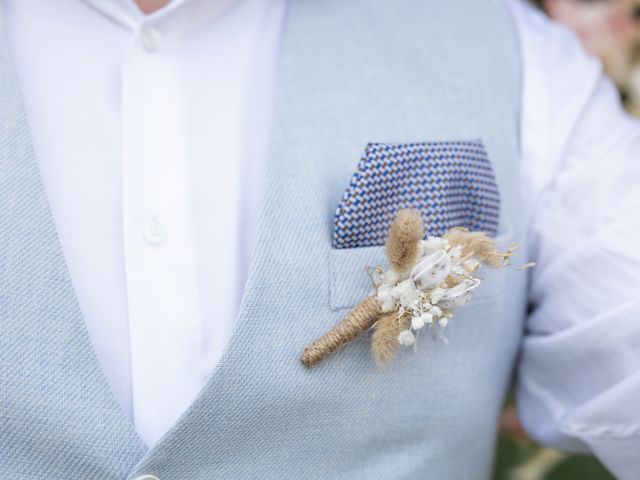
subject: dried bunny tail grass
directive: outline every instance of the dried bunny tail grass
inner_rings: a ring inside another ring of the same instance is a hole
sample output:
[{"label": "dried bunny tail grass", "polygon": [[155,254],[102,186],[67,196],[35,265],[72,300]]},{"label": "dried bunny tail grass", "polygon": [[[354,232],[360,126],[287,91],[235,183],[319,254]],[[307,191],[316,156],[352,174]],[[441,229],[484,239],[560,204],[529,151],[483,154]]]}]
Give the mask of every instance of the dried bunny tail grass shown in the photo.
[{"label": "dried bunny tail grass", "polygon": [[305,367],[309,368],[314,366],[327,356],[332,353],[345,344],[355,339],[374,325],[379,318],[381,314],[380,306],[374,297],[368,297],[357,306],[339,323],[325,334],[310,345],[306,347],[301,356],[301,361]]},{"label": "dried bunny tail grass", "polygon": [[419,243],[424,234],[421,214],[416,209],[401,209],[397,213],[390,227],[386,247],[386,252],[391,268],[398,273],[402,273],[412,268],[416,261],[418,255]]},{"label": "dried bunny tail grass", "polygon": [[[454,227],[447,232],[444,237],[452,247],[461,246],[463,255],[467,255],[471,253],[475,253],[478,249],[486,251],[495,250],[495,245],[493,240],[484,232],[471,232],[465,228],[461,227]],[[473,244],[474,248],[470,249]]]},{"label": "dried bunny tail grass", "polygon": [[515,253],[517,246],[513,244],[504,252],[499,252],[495,250],[487,253],[483,256],[479,257],[480,261],[494,268],[505,267],[511,266],[511,258]]},{"label": "dried bunny tail grass", "polygon": [[463,257],[474,257],[493,268],[508,266],[510,265],[510,259],[514,254],[516,249],[515,245],[510,246],[506,252],[501,252],[497,251],[495,243],[493,239],[483,232],[471,232],[461,227],[457,227],[450,230],[444,237],[452,247],[461,246]]},{"label": "dried bunny tail grass", "polygon": [[375,324],[372,339],[372,353],[377,364],[381,366],[393,359],[400,345],[398,341],[398,336],[401,330],[408,328],[408,317],[403,316],[399,319],[396,311],[383,314],[379,321]]}]

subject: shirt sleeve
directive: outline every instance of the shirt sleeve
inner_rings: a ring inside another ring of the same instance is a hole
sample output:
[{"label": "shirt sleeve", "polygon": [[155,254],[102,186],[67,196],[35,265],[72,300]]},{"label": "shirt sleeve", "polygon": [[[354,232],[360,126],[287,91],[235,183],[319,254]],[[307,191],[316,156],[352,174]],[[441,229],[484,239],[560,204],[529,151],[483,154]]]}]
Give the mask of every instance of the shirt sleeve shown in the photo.
[{"label": "shirt sleeve", "polygon": [[518,372],[517,397],[521,421],[529,433],[540,442],[562,450],[593,452],[618,479],[638,478],[640,470],[640,124],[624,113],[615,87],[603,76],[598,62],[585,54],[575,36],[520,1],[510,1],[510,7],[520,36],[523,76],[522,121],[522,149],[525,186],[530,206],[530,256],[538,265],[531,271],[530,296],[531,304]]}]

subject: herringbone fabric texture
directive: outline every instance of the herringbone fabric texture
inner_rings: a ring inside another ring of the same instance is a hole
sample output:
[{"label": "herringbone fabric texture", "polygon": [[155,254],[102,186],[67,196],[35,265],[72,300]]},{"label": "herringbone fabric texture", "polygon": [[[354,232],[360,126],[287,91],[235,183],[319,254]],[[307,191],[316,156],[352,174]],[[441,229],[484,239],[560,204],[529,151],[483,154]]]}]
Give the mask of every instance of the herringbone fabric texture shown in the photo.
[{"label": "herringbone fabric texture", "polygon": [[500,198],[491,164],[481,140],[465,141],[394,144],[372,143],[368,145],[355,173],[336,211],[333,244],[334,248],[350,248],[383,245],[389,226],[397,210],[401,208],[416,208],[422,213],[425,224],[426,235],[442,235],[450,228],[459,226],[495,235],[499,224]]}]

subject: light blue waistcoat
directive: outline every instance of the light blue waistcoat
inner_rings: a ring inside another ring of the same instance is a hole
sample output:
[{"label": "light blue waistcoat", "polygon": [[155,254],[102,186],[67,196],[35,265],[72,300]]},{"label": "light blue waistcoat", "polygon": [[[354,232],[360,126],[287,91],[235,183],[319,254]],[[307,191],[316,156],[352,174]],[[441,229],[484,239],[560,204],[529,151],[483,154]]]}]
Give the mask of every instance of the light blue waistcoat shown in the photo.
[{"label": "light blue waistcoat", "polygon": [[260,479],[486,479],[490,474],[497,422],[519,345],[525,312],[526,276],[520,272],[488,272],[470,307],[459,313],[447,329],[448,345],[428,334],[420,336],[416,350],[404,349],[391,365],[379,369],[371,359],[368,334],[350,344],[312,370],[304,369],[298,359],[303,348],[344,316],[372,287],[362,267],[385,262],[382,247],[332,250],[333,213],[367,143],[482,139],[493,165],[502,201],[498,239],[502,246],[517,241],[523,250],[527,219],[521,201],[518,141],[520,84],[518,48],[515,32],[501,2],[486,0],[290,0],[288,8],[278,82],[277,109],[255,252],[235,332],[203,391],[169,433],[153,449],[147,449],[114,398],[93,351],[62,254],[33,153],[25,115],[6,40],[0,40],[0,480],[53,479],[76,480],[129,479],[147,472],[165,480]]}]

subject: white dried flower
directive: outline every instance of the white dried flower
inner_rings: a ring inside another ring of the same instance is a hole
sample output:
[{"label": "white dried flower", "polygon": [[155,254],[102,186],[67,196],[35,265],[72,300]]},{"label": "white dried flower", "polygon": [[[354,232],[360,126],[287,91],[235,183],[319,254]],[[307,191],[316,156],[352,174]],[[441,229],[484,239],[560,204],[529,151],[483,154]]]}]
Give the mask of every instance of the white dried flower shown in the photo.
[{"label": "white dried flower", "polygon": [[414,308],[415,302],[419,300],[419,292],[416,288],[414,283],[412,279],[408,279],[401,282],[391,290],[392,296],[405,308]]},{"label": "white dried flower", "polygon": [[415,342],[415,337],[413,333],[409,330],[405,330],[401,332],[400,332],[398,336],[398,343],[402,346],[412,346]]},{"label": "white dried flower", "polygon": [[424,319],[420,316],[413,316],[411,320],[411,328],[414,330],[421,330],[425,325]]},{"label": "white dried flower", "polygon": [[431,314],[435,317],[439,317],[442,316],[443,313],[441,309],[437,306],[432,306],[431,308],[430,306],[429,313]]},{"label": "white dried flower", "polygon": [[440,250],[446,249],[450,243],[445,239],[440,237],[430,236],[424,241],[424,245],[425,255],[428,255]]},{"label": "white dried flower", "polygon": [[441,249],[427,256],[418,262],[411,271],[411,276],[415,282],[416,286],[421,290],[425,290],[433,288],[441,284],[446,279],[450,272],[451,268],[451,259],[445,250]]},{"label": "white dried flower", "polygon": [[448,325],[448,318],[446,317],[442,317],[438,322],[441,327],[444,328]]},{"label": "white dried flower", "polygon": [[421,258],[425,256],[426,254],[426,247],[427,245],[425,240],[420,240],[418,247],[418,258]]},{"label": "white dried flower", "polygon": [[468,273],[466,269],[461,265],[456,265],[451,268],[451,273],[462,276]]},{"label": "white dried flower", "polygon": [[457,259],[461,257],[462,253],[462,246],[460,245],[456,245],[456,246],[452,248],[449,250],[449,254],[452,258],[456,258]]},{"label": "white dried flower", "polygon": [[400,280],[400,275],[396,272],[392,270],[389,270],[383,274],[383,279],[386,285],[390,286],[391,287],[396,285]]},{"label": "white dried flower", "polygon": [[381,285],[378,289],[376,296],[376,298],[380,306],[382,312],[385,313],[392,311],[395,307],[395,302],[391,293],[391,289],[385,285]]},{"label": "white dried flower", "polygon": [[471,296],[474,290],[480,285],[480,281],[476,279],[469,279],[448,290],[440,305],[447,310],[451,312],[464,307],[470,302]]},{"label": "white dried flower", "polygon": [[465,269],[469,272],[473,272],[477,270],[478,267],[479,269],[480,263],[480,262],[474,259],[470,259],[466,261],[465,260],[464,265]]},{"label": "white dried flower", "polygon": [[434,289],[431,293],[430,298],[431,296],[431,301],[433,304],[437,304],[443,297],[445,293],[445,289],[439,287]]},{"label": "white dried flower", "polygon": [[429,325],[433,323],[433,315],[429,314],[431,313],[422,313],[420,317],[423,322],[425,325]]},{"label": "white dried flower", "polygon": [[383,284],[378,287],[377,292],[378,296],[381,297],[387,297],[387,296],[391,297],[391,289],[388,285],[384,284]]}]

